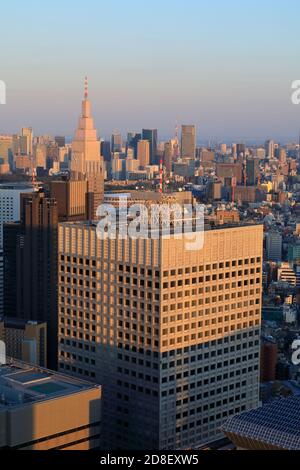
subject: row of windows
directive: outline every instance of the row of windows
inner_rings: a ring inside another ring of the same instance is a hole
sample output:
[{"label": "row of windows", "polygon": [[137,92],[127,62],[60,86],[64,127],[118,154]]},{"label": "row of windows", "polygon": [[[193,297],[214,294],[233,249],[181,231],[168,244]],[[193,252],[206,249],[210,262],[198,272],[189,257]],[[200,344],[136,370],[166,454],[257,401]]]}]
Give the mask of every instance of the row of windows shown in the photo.
[{"label": "row of windows", "polygon": [[163,272],[163,276],[166,277],[180,275],[178,276],[195,273],[199,272],[210,271],[234,268],[244,266],[252,265],[257,263],[261,263],[261,257],[256,258],[244,259],[228,261],[224,262],[209,264],[198,266],[190,267],[183,269],[182,268]]},{"label": "row of windows", "polygon": [[[219,280],[223,280],[240,277],[247,277],[251,275],[260,274],[261,270],[258,267],[255,272],[254,268],[252,273],[251,271],[253,270],[237,271],[225,273],[221,273],[210,276],[211,275],[205,276],[195,277],[190,279],[186,279],[174,281],[166,282],[163,283],[163,289],[181,287],[193,284],[204,283],[216,282]],[[248,285],[249,281],[244,279],[244,285]],[[236,286],[241,286],[243,281],[239,281]],[[254,284],[254,279],[250,279],[250,284]],[[260,283],[260,278],[257,278],[255,282],[259,281]]]},{"label": "row of windows", "polygon": [[[211,390],[210,392],[198,393],[195,392],[196,388],[196,383],[194,384],[190,384],[189,389],[190,393],[181,400],[178,396],[176,403],[176,407],[178,408],[184,405],[188,405],[197,401],[201,401],[202,403],[203,398],[209,398],[209,396],[222,395],[224,392],[224,387],[220,387],[215,390]],[[168,390],[163,390],[160,397],[165,398],[168,396],[174,396],[178,394],[176,388],[172,388]],[[233,391],[237,388],[241,387],[240,381],[235,384],[230,384],[229,386],[225,386],[226,392]],[[253,366],[249,366],[247,370],[247,374],[251,374],[255,371],[258,371],[258,365]],[[228,380],[228,376],[225,380],[224,375],[216,376],[216,385],[218,382],[222,383],[226,380]],[[249,386],[245,384],[244,387],[247,386],[247,391]],[[178,392],[179,394],[183,392]]]},{"label": "row of windows", "polygon": [[[256,330],[242,333],[240,332],[230,337],[221,338],[217,340],[209,341],[205,343],[200,343],[197,345],[193,345],[182,348],[178,348],[174,350],[169,351],[162,354],[163,359],[170,357],[174,357],[177,355],[183,355],[181,354],[189,355],[188,359],[194,358],[190,354],[199,350],[209,350],[219,346],[225,345],[229,343],[233,343],[237,341],[241,341],[254,336],[260,337],[260,330],[256,328]],[[204,353],[204,358],[208,358],[212,351],[208,351],[210,352]]]},{"label": "row of windows", "polygon": [[[228,399],[220,400],[216,402],[213,402],[208,405],[199,406],[199,407],[190,409],[181,413],[176,413],[176,421],[180,420],[207,412],[227,405],[236,401],[245,400],[247,397],[246,393],[241,393],[243,394],[233,396]],[[222,415],[218,414],[214,417],[219,420],[221,417],[226,417],[228,413],[228,409],[222,413]],[[203,417],[202,424],[206,424],[208,419]],[[211,412],[209,417],[214,416]]]},{"label": "row of windows", "polygon": [[[175,322],[205,317],[203,316],[209,317],[213,315],[213,318],[208,319],[204,322],[200,322],[199,325],[200,327],[200,323],[204,324],[207,326],[210,324],[214,324],[222,322],[233,321],[237,319],[250,318],[261,313],[259,309],[255,310],[251,310],[243,312],[232,313],[229,317],[228,313],[224,315],[224,309],[227,313],[228,309],[224,306],[219,306],[218,309],[214,308],[190,312],[181,313],[177,315],[163,315],[163,324],[177,323]],[[235,310],[244,306],[242,304],[237,308],[236,304],[231,304],[230,311]]]},{"label": "row of windows", "polygon": [[93,379],[95,379],[96,375],[94,372],[90,372],[90,371],[79,368],[73,366],[71,367],[70,365],[60,362],[59,364],[59,368],[62,370],[67,370],[65,371],[71,372],[75,374],[78,374],[82,376],[89,377]]},{"label": "row of windows", "polygon": [[96,350],[95,346],[89,344],[85,344],[82,342],[72,341],[68,339],[62,338],[60,338],[60,344],[68,346],[70,346],[73,348],[77,348],[81,350],[89,351],[95,354]]},{"label": "row of windows", "polygon": [[[198,361],[209,361],[213,358],[222,357],[239,351],[259,346],[259,341],[247,343],[239,344],[230,348],[226,348],[222,350],[213,351],[209,354],[202,354],[197,356],[187,357],[183,359],[177,359],[176,361],[172,361],[168,363],[164,363],[162,369],[165,370],[170,370],[174,368],[191,364],[191,365]],[[217,366],[217,368],[221,368],[225,366],[226,362],[222,363],[214,364],[213,365],[198,369],[198,373],[207,372],[211,370],[215,370]],[[181,374],[179,374],[177,378],[181,378]],[[189,376],[184,374],[184,378],[185,377]]]},{"label": "row of windows", "polygon": [[[216,304],[218,302],[224,302],[226,299],[222,296],[215,296],[211,297],[205,297],[205,299],[201,298],[197,300],[187,301],[182,304],[172,304],[163,306],[163,312],[174,311],[178,309],[188,308],[193,307],[212,304]],[[260,297],[255,299],[246,300],[243,302],[243,306],[246,307],[249,305],[260,305],[261,301]],[[230,305],[220,306],[226,311],[230,311]],[[238,292],[238,298],[244,297],[243,292]],[[220,308],[219,311],[223,311]],[[181,305],[181,307],[178,306]]]},{"label": "row of windows", "polygon": [[[207,366],[193,369],[187,371],[181,376],[184,378],[199,375],[197,374],[207,373],[212,371],[216,371],[217,369],[221,369],[224,367],[232,366],[236,364],[246,363],[247,361],[251,361],[259,357],[259,353],[255,352],[241,357],[239,356],[234,358],[230,360],[223,360],[222,362],[211,364]],[[175,367],[175,363],[171,363],[167,364],[166,363],[162,364],[162,370],[166,370],[171,369]],[[182,366],[185,363],[180,359],[176,361],[176,367]],[[175,381],[175,375],[170,375],[169,378],[172,377]],[[250,347],[245,347],[242,349],[247,349]],[[194,362],[192,360],[191,364]],[[221,354],[218,355],[221,356]]]}]

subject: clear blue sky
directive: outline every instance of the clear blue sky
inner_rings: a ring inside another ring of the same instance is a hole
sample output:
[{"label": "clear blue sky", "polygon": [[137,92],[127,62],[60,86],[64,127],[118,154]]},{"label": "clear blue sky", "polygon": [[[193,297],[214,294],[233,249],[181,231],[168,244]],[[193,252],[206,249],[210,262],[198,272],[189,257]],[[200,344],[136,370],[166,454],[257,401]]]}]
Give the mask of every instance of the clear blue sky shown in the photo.
[{"label": "clear blue sky", "polygon": [[0,55],[0,80],[7,82],[7,106],[0,106],[0,133],[17,131],[23,125],[33,126],[36,133],[53,133],[72,134],[77,124],[85,73],[90,78],[90,92],[96,124],[101,136],[106,136],[116,129],[123,133],[143,127],[158,127],[162,138],[172,133],[176,123],[196,123],[200,138],[235,139],[258,138],[296,138],[300,124],[300,106],[292,106],[290,98],[292,81],[300,78],[300,0],[105,0],[11,0],[1,4]]}]

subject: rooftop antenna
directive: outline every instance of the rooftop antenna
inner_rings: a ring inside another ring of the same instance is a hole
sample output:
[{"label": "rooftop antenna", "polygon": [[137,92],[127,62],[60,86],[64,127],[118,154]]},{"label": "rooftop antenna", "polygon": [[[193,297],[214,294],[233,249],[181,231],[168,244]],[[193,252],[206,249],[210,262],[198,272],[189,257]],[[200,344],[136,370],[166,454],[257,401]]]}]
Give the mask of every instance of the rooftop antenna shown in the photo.
[{"label": "rooftop antenna", "polygon": [[88,78],[86,75],[85,79],[84,88],[84,99],[87,100],[88,98],[89,93],[88,92]]}]

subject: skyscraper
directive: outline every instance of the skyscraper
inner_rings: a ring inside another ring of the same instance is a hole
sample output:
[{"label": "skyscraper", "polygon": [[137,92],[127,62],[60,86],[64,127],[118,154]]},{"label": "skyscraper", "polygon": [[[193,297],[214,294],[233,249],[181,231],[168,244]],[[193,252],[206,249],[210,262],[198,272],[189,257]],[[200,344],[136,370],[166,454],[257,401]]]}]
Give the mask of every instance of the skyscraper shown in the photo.
[{"label": "skyscraper", "polygon": [[4,247],[4,272],[5,290],[4,295],[5,315],[9,317],[37,321],[46,322],[48,331],[47,360],[49,367],[55,370],[57,366],[57,238],[58,216],[56,200],[47,198],[44,193],[21,194],[21,223],[4,226],[4,239],[7,243]]},{"label": "skyscraper", "polygon": [[21,153],[26,155],[30,155],[31,156],[33,152],[33,132],[32,128],[22,128],[21,135]]},{"label": "skyscraper", "polygon": [[137,152],[138,142],[142,139],[142,135],[141,133],[131,132],[127,134],[127,144],[128,148],[132,148],[134,151],[134,157],[137,158]]},{"label": "skyscraper", "polygon": [[276,230],[272,230],[267,233],[266,238],[266,250],[267,260],[270,261],[278,262],[282,261],[282,257],[283,241],[282,235],[277,231]]},{"label": "skyscraper", "polygon": [[82,103],[82,112],[79,123],[72,146],[72,154],[70,167],[71,171],[71,178],[80,180],[85,179],[88,184],[89,205],[91,214],[89,218],[95,218],[97,209],[103,199],[104,189],[104,168],[103,160],[100,154],[100,143],[97,137],[97,132],[94,128],[93,118],[91,116],[91,104],[88,98],[88,85],[86,79],[85,88],[84,99]]},{"label": "skyscraper", "polygon": [[0,185],[0,314],[3,313],[4,291],[3,265],[4,261],[3,254],[4,247],[3,246],[3,228],[6,223],[20,220],[20,195],[23,193],[32,193],[33,191],[32,186],[25,183],[13,183],[9,184],[4,184]]},{"label": "skyscraper", "polygon": [[105,449],[173,449],[194,448],[219,436],[219,429],[226,419],[234,414],[257,407],[259,403],[259,363],[262,283],[262,226],[242,226],[206,231],[203,250],[187,251],[184,240],[175,237],[143,240],[122,239],[118,232],[115,239],[97,240],[96,224],[87,223],[67,224],[59,226],[59,370],[80,377],[87,377],[103,385],[105,440]]},{"label": "skyscraper", "polygon": [[104,159],[105,162],[111,162],[111,142],[109,141],[102,141],[101,144],[101,154]]},{"label": "skyscraper", "polygon": [[181,156],[184,158],[195,158],[196,154],[196,127],[193,125],[183,125],[182,127],[181,148]]},{"label": "skyscraper", "polygon": [[266,157],[272,159],[274,159],[275,153],[275,142],[272,140],[268,140],[265,145]]},{"label": "skyscraper", "polygon": [[137,153],[137,157],[140,163],[140,167],[144,169],[146,166],[150,164],[150,144],[148,140],[141,140],[138,142]]},{"label": "skyscraper", "polygon": [[248,186],[254,186],[257,184],[257,180],[260,174],[260,166],[259,168],[260,160],[257,158],[248,158],[246,163],[246,167],[247,181]]},{"label": "skyscraper", "polygon": [[142,140],[148,140],[150,144],[150,164],[153,165],[158,163],[157,160],[157,152],[158,138],[158,134],[157,129],[150,130],[148,129],[143,129],[142,132]]},{"label": "skyscraper", "polygon": [[115,132],[112,134],[111,141],[111,148],[113,153],[118,152],[122,152],[123,143],[122,136],[119,132]]},{"label": "skyscraper", "polygon": [[169,176],[172,171],[174,154],[174,147],[172,141],[168,141],[170,142],[166,142],[164,146],[164,163],[166,170],[167,174],[169,174]]},{"label": "skyscraper", "polygon": [[65,147],[66,143],[66,141],[65,136],[56,136],[55,139],[55,143],[59,146],[57,147],[61,148]]}]

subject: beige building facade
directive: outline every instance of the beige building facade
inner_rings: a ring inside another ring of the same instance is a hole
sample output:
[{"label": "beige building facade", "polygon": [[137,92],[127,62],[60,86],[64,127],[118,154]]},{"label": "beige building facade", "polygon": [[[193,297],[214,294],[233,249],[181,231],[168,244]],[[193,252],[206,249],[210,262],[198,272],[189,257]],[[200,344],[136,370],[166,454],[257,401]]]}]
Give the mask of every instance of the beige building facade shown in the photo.
[{"label": "beige building facade", "polygon": [[0,449],[21,450],[87,450],[99,448],[101,437],[101,387],[84,381],[75,379],[43,369],[25,365],[24,363],[10,362],[9,365],[0,365]]},{"label": "beige building facade", "polygon": [[242,226],[205,231],[203,248],[193,251],[187,249],[186,240],[173,237],[145,240],[97,239],[96,224],[78,223],[66,223],[59,226],[59,370],[103,384],[104,396],[105,447],[111,449],[191,449],[214,440],[220,435],[219,428],[231,416],[259,405],[259,369],[262,281],[262,250],[263,230],[261,226]]}]

